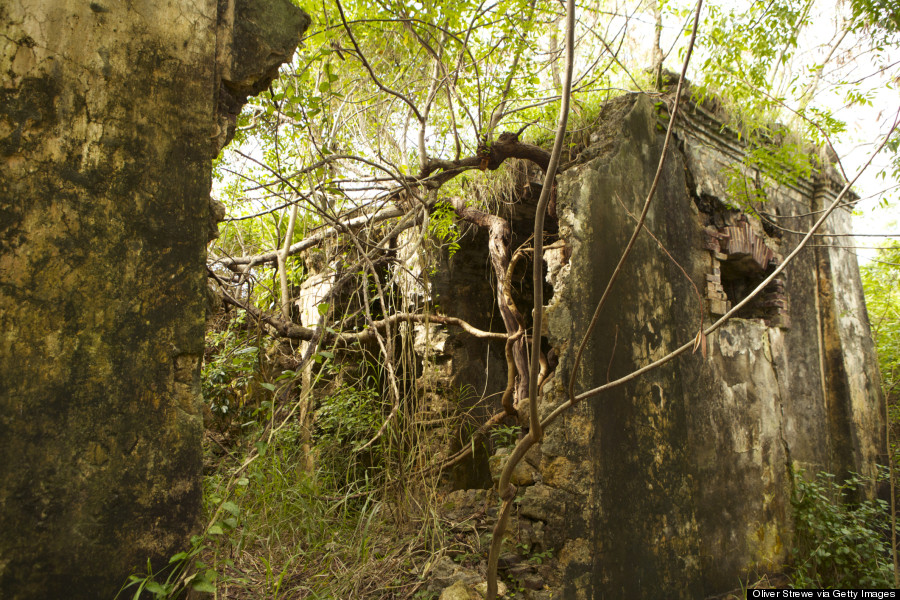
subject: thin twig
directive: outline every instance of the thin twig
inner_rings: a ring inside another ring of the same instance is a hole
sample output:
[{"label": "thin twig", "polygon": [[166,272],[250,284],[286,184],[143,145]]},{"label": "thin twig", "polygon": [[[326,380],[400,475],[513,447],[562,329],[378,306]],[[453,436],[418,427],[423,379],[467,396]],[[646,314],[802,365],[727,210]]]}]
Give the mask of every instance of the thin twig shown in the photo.
[{"label": "thin twig", "polygon": [[375,73],[365,56],[357,42],[350,26],[345,16],[343,8],[339,0],[334,0],[339,12],[344,28],[347,33],[359,59],[368,72],[370,77],[377,87],[386,93],[399,99],[409,106],[416,116],[417,120],[422,124],[426,121],[413,102],[404,95],[383,85]]}]

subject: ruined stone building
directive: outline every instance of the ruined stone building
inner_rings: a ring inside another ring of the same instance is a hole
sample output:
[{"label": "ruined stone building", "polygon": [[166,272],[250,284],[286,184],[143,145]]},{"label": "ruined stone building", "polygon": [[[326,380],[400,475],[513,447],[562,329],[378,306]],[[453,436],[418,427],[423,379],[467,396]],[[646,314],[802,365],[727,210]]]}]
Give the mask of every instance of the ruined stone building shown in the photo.
[{"label": "ruined stone building", "polygon": [[[791,547],[791,471],[874,474],[883,448],[883,417],[879,378],[855,254],[830,245],[824,237],[807,249],[737,317],[709,336],[706,356],[688,353],[637,379],[577,405],[546,430],[544,444],[525,458],[536,482],[519,490],[518,514],[544,547],[553,549],[559,561],[552,590],[566,598],[701,598],[736,588],[741,580],[780,570]],[[789,184],[764,186],[767,202],[755,205],[760,214],[740,208],[728,189],[728,171],[742,159],[746,148],[709,110],[691,104],[676,125],[677,148],[671,149],[646,225],[650,235],[642,235],[601,316],[577,375],[576,392],[598,387],[666,355],[695,336],[753,289],[791,250],[843,185],[831,171]],[[558,236],[566,245],[547,250],[546,339],[560,357],[556,377],[544,386],[543,416],[563,402],[575,350],[639,214],[660,158],[665,122],[649,97],[637,95],[613,101],[604,108],[579,163],[559,176]],[[496,320],[486,270],[487,248],[484,234],[477,234],[437,274],[432,291],[440,309],[486,329]],[[503,346],[448,332],[441,339],[443,351],[434,364],[449,386],[467,385],[490,394],[504,387]],[[824,233],[849,233],[851,208],[843,206],[826,221]],[[530,233],[532,217],[523,205],[510,217],[520,241]],[[474,488],[485,470],[475,467],[456,484]]]}]

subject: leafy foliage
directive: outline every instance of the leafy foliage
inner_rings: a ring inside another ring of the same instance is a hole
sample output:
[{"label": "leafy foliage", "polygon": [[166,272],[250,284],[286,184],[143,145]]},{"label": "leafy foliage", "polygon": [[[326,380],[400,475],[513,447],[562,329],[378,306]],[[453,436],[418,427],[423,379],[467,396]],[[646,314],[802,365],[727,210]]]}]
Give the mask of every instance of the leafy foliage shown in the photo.
[{"label": "leafy foliage", "polygon": [[876,41],[881,44],[886,44],[895,39],[900,33],[900,6],[892,0],[850,0],[854,26],[858,29],[867,29]]},{"label": "leafy foliage", "polygon": [[372,387],[359,389],[350,386],[340,388],[336,393],[324,398],[316,412],[317,440],[349,448],[365,442],[374,434],[381,422],[381,399],[378,390]]},{"label": "leafy foliage", "polygon": [[207,337],[208,356],[202,367],[201,378],[203,396],[214,415],[226,416],[244,405],[251,390],[252,385],[259,366],[259,349],[255,341],[242,329],[245,319],[241,317],[229,323],[225,330],[210,332]]},{"label": "leafy foliage", "polygon": [[806,480],[801,473],[795,473],[792,502],[795,521],[795,547],[793,553],[795,568],[792,578],[796,588],[890,588],[893,584],[893,569],[885,533],[890,530],[887,502],[880,500],[853,501],[864,482],[857,476],[852,476],[842,483],[837,481],[834,475],[822,472],[812,480]]},{"label": "leafy foliage", "polygon": [[382,480],[384,443],[377,443],[366,452],[360,453],[360,448],[374,438],[385,417],[385,408],[382,396],[373,380],[370,387],[341,386],[336,392],[322,399],[315,413],[315,450],[323,477],[327,476],[340,485],[352,488],[360,484],[373,485]]},{"label": "leafy foliage", "polygon": [[431,236],[436,242],[446,244],[450,259],[459,249],[460,231],[455,219],[455,214],[451,206],[446,202],[438,202],[430,215],[429,226],[428,230]]},{"label": "leafy foliage", "polygon": [[[817,152],[816,148],[834,148],[847,129],[847,122],[857,120],[852,113],[838,110],[834,98],[842,96],[845,107],[871,106],[876,95],[893,82],[870,80],[870,76],[860,77],[850,64],[864,55],[876,67],[868,66],[863,69],[886,73],[895,59],[886,56],[885,32],[897,30],[891,23],[897,12],[894,3],[864,0],[851,3],[850,10],[834,9],[834,18],[838,25],[832,39],[823,44],[822,24],[813,20],[822,8],[810,0],[776,0],[772,2],[751,2],[746,5],[710,6],[701,35],[704,56],[694,88],[694,94],[699,100],[724,107],[731,124],[748,143],[748,151],[743,170],[731,174],[731,186],[740,204],[765,200],[764,185],[751,185],[756,173],[782,184],[809,174],[818,161],[810,160]],[[811,45],[819,45],[821,60],[812,61],[805,57]],[[790,139],[797,136],[809,143],[800,145]],[[872,19],[886,19],[881,27]],[[790,128],[794,136],[784,134]]]},{"label": "leafy foliage", "polygon": [[521,435],[521,426],[514,426],[502,425],[495,428],[492,437],[496,446],[500,448],[509,448],[514,447],[517,440]]},{"label": "leafy foliage", "polygon": [[726,177],[729,200],[738,207],[749,212],[754,212],[759,203],[767,202],[766,190],[776,186],[793,185],[800,179],[809,177],[813,174],[814,163],[807,147],[786,140],[780,135],[776,142],[768,132],[763,140],[763,131],[772,131],[767,129],[757,131],[753,136],[755,141],[747,148],[745,156],[741,162],[725,168],[723,173]]},{"label": "leafy foliage", "polygon": [[884,385],[889,394],[893,391],[900,377],[900,284],[900,243],[894,242],[880,250],[876,259],[860,268],[865,292],[867,308],[872,328]]},{"label": "leafy foliage", "polygon": [[[700,68],[707,82],[720,91],[737,83],[740,87],[739,94],[771,89],[771,78],[774,72],[787,64],[797,47],[800,30],[809,23],[810,0],[777,0],[770,2],[753,2],[745,9],[730,5],[726,7],[710,5],[701,42],[717,51],[705,60]],[[756,110],[770,108],[770,103],[764,102],[761,106],[755,105]]]},{"label": "leafy foliage", "polygon": [[148,560],[145,573],[138,575],[133,573],[115,598],[130,598],[134,600],[146,599],[151,597],[157,600],[173,600],[184,597],[189,591],[211,593],[216,593],[216,582],[219,576],[218,572],[200,559],[200,555],[207,548],[208,536],[192,536],[190,550],[174,554],[165,567],[155,573]]}]

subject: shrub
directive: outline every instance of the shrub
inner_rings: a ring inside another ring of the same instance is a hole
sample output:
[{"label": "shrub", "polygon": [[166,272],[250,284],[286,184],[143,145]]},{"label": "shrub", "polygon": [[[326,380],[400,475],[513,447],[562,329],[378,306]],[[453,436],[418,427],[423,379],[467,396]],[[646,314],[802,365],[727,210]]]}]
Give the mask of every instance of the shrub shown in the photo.
[{"label": "shrub", "polygon": [[885,534],[890,531],[888,504],[881,500],[852,502],[864,481],[855,474],[840,484],[833,474],[821,472],[812,480],[807,480],[798,471],[794,477],[794,491],[792,498],[795,522],[795,546],[793,550],[794,572],[792,578],[795,588],[888,588],[894,586],[889,543]]}]

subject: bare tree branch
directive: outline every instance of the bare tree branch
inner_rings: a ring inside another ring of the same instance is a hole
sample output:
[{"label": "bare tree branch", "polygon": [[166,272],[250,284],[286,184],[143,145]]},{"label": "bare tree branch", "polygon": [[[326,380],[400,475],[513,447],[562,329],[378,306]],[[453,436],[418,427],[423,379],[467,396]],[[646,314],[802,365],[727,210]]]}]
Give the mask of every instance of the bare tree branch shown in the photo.
[{"label": "bare tree branch", "polygon": [[[487,157],[473,156],[458,160],[429,159],[427,168],[419,178],[402,178],[407,186],[393,190],[388,197],[395,197],[406,189],[422,186],[435,189],[466,170],[481,168],[483,163],[488,170],[497,170],[509,157],[530,160],[545,170],[549,163],[550,154],[544,148],[519,141],[518,136],[513,133],[507,132],[502,134],[491,147]],[[317,245],[344,232],[406,215],[409,210],[399,207],[388,207],[371,214],[338,220],[334,226],[325,228],[292,245],[288,250],[288,255],[292,255]],[[215,263],[236,271],[239,265],[243,265],[242,269],[246,270],[260,264],[276,262],[278,258],[278,251],[272,251],[256,255],[239,257],[229,257],[218,259]],[[365,160],[358,157],[348,157],[354,160]]]},{"label": "bare tree branch", "polygon": [[223,287],[221,292],[224,301],[245,311],[256,320],[271,326],[280,337],[297,340],[310,341],[316,339],[321,335],[326,342],[335,343],[339,346],[346,347],[356,344],[363,344],[376,340],[376,332],[383,333],[389,328],[402,322],[417,323],[433,323],[458,327],[467,333],[480,339],[505,341],[510,337],[504,333],[486,331],[476,328],[464,320],[454,317],[413,313],[396,313],[386,318],[372,322],[368,329],[358,332],[326,332],[322,335],[321,328],[309,328],[278,318],[237,299],[224,290],[225,283],[213,273],[212,275]]}]

